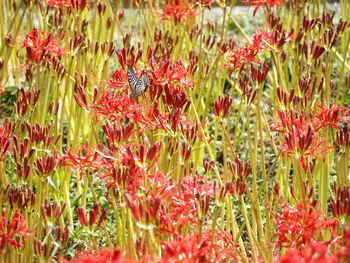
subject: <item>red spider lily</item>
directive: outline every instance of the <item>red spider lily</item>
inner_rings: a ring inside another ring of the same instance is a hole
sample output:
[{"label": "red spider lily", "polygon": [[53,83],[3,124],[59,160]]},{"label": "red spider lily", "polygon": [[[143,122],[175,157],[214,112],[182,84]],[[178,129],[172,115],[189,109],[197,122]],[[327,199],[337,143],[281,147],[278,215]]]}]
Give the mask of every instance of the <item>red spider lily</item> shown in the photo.
[{"label": "red spider lily", "polygon": [[6,216],[6,212],[4,209],[0,218],[0,252],[8,244],[18,248],[22,247],[26,242],[28,237],[32,235],[32,231],[29,230],[25,228],[26,226],[26,221],[22,218],[22,214],[21,214],[18,209],[14,214],[10,221],[7,221]]},{"label": "red spider lily", "polygon": [[43,206],[41,206],[41,212],[42,216],[46,219],[49,218],[53,219],[58,218],[62,215],[66,207],[66,206],[65,202],[61,207],[57,202],[58,201],[54,201],[53,204],[49,203],[49,200],[46,198]]},{"label": "red spider lily", "polygon": [[47,5],[47,6],[52,7],[62,8],[66,7],[71,8],[78,10],[81,10],[89,7],[89,4],[87,0],[48,0]]},{"label": "red spider lily", "polygon": [[175,233],[187,224],[198,225],[198,202],[207,198],[214,198],[214,184],[208,181],[207,177],[197,176],[193,178],[186,176],[176,185],[170,182],[168,184],[169,187],[164,188],[164,192],[162,194],[162,205],[159,212],[159,227],[164,231]]},{"label": "red spider lily", "polygon": [[240,69],[243,65],[244,63],[249,62],[254,62],[260,64],[262,63],[256,60],[255,59],[255,58],[259,52],[259,49],[254,48],[256,47],[251,47],[245,46],[238,50],[234,50],[232,55],[230,55],[230,59],[229,62],[231,63],[231,67],[235,70]]},{"label": "red spider lily", "polygon": [[340,222],[345,223],[350,217],[350,186],[343,186],[345,187],[335,189],[335,196],[330,202],[330,207],[332,212],[335,217],[339,219]]},{"label": "red spider lily", "polygon": [[186,93],[178,87],[176,87],[172,89],[167,85],[165,85],[164,88],[165,93],[162,97],[164,104],[169,106],[173,106],[173,108],[178,109],[183,108],[183,112],[187,111],[190,105],[190,101],[187,97]]},{"label": "red spider lily", "polygon": [[299,248],[304,245],[310,244],[315,241],[321,241],[325,231],[329,231],[331,235],[331,240],[337,238],[336,230],[339,223],[335,219],[331,220],[324,216],[322,210],[316,210],[316,202],[311,203],[307,200],[298,203],[296,207],[286,204],[281,207],[281,211],[275,215],[275,223],[277,231],[276,235],[278,239],[277,242],[280,247],[284,247]]},{"label": "red spider lily", "polygon": [[286,133],[292,131],[293,126],[294,127],[301,130],[307,130],[307,129],[310,124],[310,116],[304,113],[296,113],[290,110],[291,111],[278,111],[278,116],[280,120],[280,122],[274,122],[272,126],[272,130],[278,132],[282,133]]},{"label": "red spider lily", "polygon": [[222,98],[220,96],[214,103],[214,114],[218,117],[226,117],[230,108],[232,104],[232,99],[230,95],[231,94],[229,94]]},{"label": "red spider lily", "polygon": [[110,171],[111,172],[100,177],[107,182],[107,189],[115,188],[116,190],[123,189],[130,193],[135,193],[144,188],[143,185],[143,181],[145,177],[145,174],[142,169],[134,164],[131,164],[128,166],[120,168],[116,168],[111,165]]},{"label": "red spider lily", "polygon": [[6,155],[8,150],[10,146],[10,136],[8,128],[7,130],[5,124],[9,122],[6,119],[4,126],[5,127],[0,127],[0,161],[2,161]]},{"label": "red spider lily", "polygon": [[259,31],[253,36],[253,43],[250,45],[244,46],[237,50],[233,50],[229,62],[232,64],[230,65],[233,69],[233,71],[241,68],[244,64],[248,62],[252,62],[262,64],[261,62],[255,59],[255,58],[261,50],[271,50],[275,48],[279,49],[287,42],[291,41],[294,37],[293,32],[287,33],[276,30],[271,32]]},{"label": "red spider lily", "polygon": [[182,62],[180,61],[176,62],[168,61],[164,61],[159,68],[155,68],[158,67],[152,63],[152,68],[153,84],[156,85],[165,86],[167,85],[173,88],[176,84],[178,84],[182,87],[187,88],[187,87],[191,87],[195,84],[189,79],[189,74],[186,70]]},{"label": "red spider lily", "polygon": [[27,34],[26,38],[23,42],[22,48],[26,47],[28,61],[31,62],[38,63],[45,60],[49,60],[55,56],[62,57],[62,48],[54,38],[53,34],[44,31],[40,32],[35,28],[33,28],[32,31]]},{"label": "red spider lily", "polygon": [[165,20],[173,20],[176,24],[182,21],[185,21],[190,18],[195,16],[196,14],[196,10],[195,6],[191,5],[190,1],[186,0],[166,0],[165,6],[163,7],[163,11],[161,15],[162,19]]},{"label": "red spider lily", "polygon": [[52,7],[61,7],[59,8],[66,7],[71,7],[71,0],[48,0],[47,2],[47,6]]},{"label": "red spider lily", "polygon": [[312,123],[313,116],[302,113],[295,113],[291,111],[279,111],[278,113],[280,120],[280,122],[273,125],[274,126],[272,130],[279,132],[284,133],[284,138],[281,146],[278,147],[282,150],[282,155],[288,154],[287,155],[300,161],[305,171],[307,170],[308,157],[316,158],[320,157],[324,159],[325,155],[333,147],[324,145],[326,139],[321,139],[317,131],[315,131],[311,123]]},{"label": "red spider lily", "polygon": [[199,138],[201,139],[201,135],[199,131],[200,124],[196,121],[195,122],[181,121],[180,124],[181,131],[183,135],[184,137],[185,135],[186,140],[192,144],[194,144],[198,137]]},{"label": "red spider lily", "polygon": [[[121,146],[122,157],[122,161],[121,163],[125,165],[135,164],[141,168],[145,168],[148,172],[155,163],[158,158],[156,158],[161,146],[162,145],[158,142],[157,142],[151,146],[147,145],[147,143],[143,142],[142,144],[133,146],[137,149],[136,150],[134,154],[131,150],[131,145],[126,145],[122,147]],[[148,162],[147,166],[146,162]]]},{"label": "red spider lily", "polygon": [[340,262],[349,262],[350,260],[350,229],[346,229],[345,228],[344,233],[340,242],[338,242],[339,246],[337,249],[336,254],[339,263]]},{"label": "red spider lily", "polygon": [[134,193],[144,188],[145,183],[143,181],[148,178],[148,173],[156,163],[159,157],[157,153],[159,152],[161,145],[160,143],[156,143],[151,146],[147,145],[145,142],[142,144],[128,144],[120,145],[118,149],[114,154],[113,158],[118,161],[118,168],[115,168],[115,163],[109,163],[105,162],[104,165],[105,168],[111,172],[102,176],[102,179],[106,180],[107,184],[107,188],[115,187],[119,189],[119,188],[126,189],[127,192]]},{"label": "red spider lily", "polygon": [[139,221],[144,220],[146,224],[150,223],[152,221],[151,220],[155,219],[158,214],[158,211],[161,204],[161,200],[158,196],[150,198],[142,198],[144,199],[138,201],[129,194],[125,194],[125,196],[128,206],[130,209],[136,220]]},{"label": "red spider lily", "polygon": [[120,122],[116,121],[112,123],[111,122],[107,122],[102,128],[105,135],[107,139],[108,149],[113,149],[118,144],[123,141],[125,141],[129,139],[132,135],[136,133],[136,130],[132,128],[134,128],[134,123],[129,123],[128,125],[124,125]]},{"label": "red spider lily", "polygon": [[271,50],[275,48],[280,49],[281,49],[284,44],[293,40],[294,36],[293,31],[288,34],[284,33],[286,32],[281,32],[277,30],[276,31],[268,32],[261,30],[258,31],[258,32],[254,34],[253,38],[253,42],[252,46],[257,49],[264,50]]},{"label": "red spider lily", "polygon": [[229,233],[225,232],[214,234],[214,238],[215,242],[211,242],[212,233],[208,232],[209,233],[202,233],[201,242],[197,235],[185,237],[177,237],[178,241],[168,242],[162,242],[163,254],[162,258],[158,263],[175,262],[186,262],[190,263],[199,262],[229,262],[236,259],[235,249],[239,246],[231,244],[232,238]]},{"label": "red spider lily", "polygon": [[57,154],[51,155],[45,153],[42,157],[38,158],[35,163],[35,167],[37,174],[42,175],[47,175],[55,172],[56,168],[59,163],[59,157]]},{"label": "red spider lily", "polygon": [[281,257],[278,261],[278,263],[322,263],[334,263],[339,262],[337,258],[333,256],[329,256],[329,250],[327,244],[323,242],[317,241],[313,241],[310,243],[302,247],[301,250],[294,248],[289,249],[286,254]]},{"label": "red spider lily", "polygon": [[6,200],[10,204],[11,210],[14,210],[14,208],[22,209],[26,209],[26,208],[31,206],[32,207],[34,206],[35,202],[36,195],[28,188],[23,186],[21,187],[16,187],[8,185],[5,189],[0,190],[1,195],[5,198],[2,200]]},{"label": "red spider lily", "polygon": [[150,109],[150,105],[148,100],[144,100],[139,103],[135,100],[132,100],[128,94],[124,93],[119,93],[107,91],[102,96],[98,102],[92,108],[97,115],[106,117],[112,121],[123,121],[127,119],[131,119],[134,122],[145,126],[151,128],[158,128],[159,126],[156,122],[152,121],[153,118],[148,118],[148,112]]},{"label": "red spider lily", "polygon": [[333,127],[337,129],[340,129],[337,125],[339,122],[344,121],[350,124],[350,117],[346,117],[349,111],[349,109],[341,105],[340,106],[327,108],[317,105],[318,108],[321,109],[321,113],[314,115],[314,119],[316,130],[318,130],[324,127]]},{"label": "red spider lily", "polygon": [[347,147],[350,147],[350,134],[348,126],[345,126],[344,128],[337,131],[336,138],[336,143],[338,147],[344,148],[345,151]]},{"label": "red spider lily", "polygon": [[265,62],[261,67],[260,69],[251,65],[251,74],[252,80],[259,84],[261,84],[265,81],[270,68],[270,63]]},{"label": "red spider lily", "polygon": [[64,259],[60,259],[65,263],[118,263],[145,263],[145,261],[134,260],[130,260],[124,259],[124,252],[123,252],[119,249],[102,249],[95,253],[91,251],[82,252],[77,254],[74,258],[69,261]]},{"label": "red spider lily", "polygon": [[[124,69],[119,69],[121,70],[116,70],[112,75],[109,81],[108,80],[108,85],[109,87],[118,91],[126,89],[129,87],[129,84],[126,70]],[[138,70],[136,69],[135,69],[136,71]]]},{"label": "red spider lily", "polygon": [[301,165],[306,172],[307,169],[307,157],[319,158],[320,156],[324,161],[325,155],[333,147],[329,146],[323,146],[325,142],[325,139],[320,139],[317,133],[313,129],[310,124],[307,129],[308,130],[303,130],[293,127],[291,131],[285,134],[283,144],[279,147],[282,151],[282,155],[288,154],[288,155],[296,160],[300,160]]},{"label": "red spider lily", "polygon": [[240,1],[249,5],[257,6],[256,7],[254,10],[254,16],[260,7],[263,5],[270,5],[268,6],[273,7],[277,5],[281,5],[281,4],[285,3],[285,0],[240,0]]},{"label": "red spider lily", "polygon": [[90,168],[98,170],[100,168],[103,162],[102,157],[97,151],[92,148],[87,144],[85,145],[79,145],[75,151],[69,150],[62,158],[60,164],[61,166],[65,166],[72,167],[77,170],[83,171]]},{"label": "red spider lily", "polygon": [[[94,225],[96,221],[97,221],[97,227],[100,227],[106,216],[107,210],[107,208],[104,208],[101,213],[100,210],[100,204],[98,203],[97,202],[91,210],[90,208],[89,215],[89,220],[87,220],[85,213],[85,209],[81,207],[78,207],[77,210],[77,215],[81,225],[85,227]],[[97,220],[97,217],[99,213],[100,214],[99,218],[98,222]]]}]

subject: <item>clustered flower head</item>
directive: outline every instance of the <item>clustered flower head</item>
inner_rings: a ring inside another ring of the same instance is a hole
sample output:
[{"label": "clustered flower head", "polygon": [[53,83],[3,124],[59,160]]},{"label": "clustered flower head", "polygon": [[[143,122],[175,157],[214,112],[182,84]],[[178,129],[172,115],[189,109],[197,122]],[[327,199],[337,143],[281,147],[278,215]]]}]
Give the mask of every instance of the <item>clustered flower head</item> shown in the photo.
[{"label": "clustered flower head", "polygon": [[38,63],[47,60],[51,60],[54,56],[61,57],[63,53],[62,47],[58,43],[58,41],[54,38],[53,34],[44,31],[40,32],[34,27],[26,36],[24,41],[22,43],[22,48],[26,48],[27,56],[28,63]]},{"label": "clustered flower head", "polygon": [[320,157],[324,160],[325,156],[334,147],[326,144],[326,138],[323,138],[323,130],[327,128],[338,130],[340,122],[349,122],[349,117],[346,116],[349,110],[342,106],[326,108],[318,105],[319,110],[310,114],[304,113],[296,113],[291,110],[287,111],[279,111],[278,114],[280,121],[273,125],[273,130],[284,135],[282,143],[279,147],[281,149],[283,156],[287,155],[300,162],[306,171],[310,159],[316,159]]},{"label": "clustered flower head", "polygon": [[327,232],[331,235],[331,239],[326,242],[329,242],[337,238],[337,227],[339,223],[336,219],[330,219],[324,216],[322,211],[317,209],[316,206],[317,202],[310,202],[308,199],[297,203],[298,204],[294,207],[288,204],[283,205],[280,212],[275,215],[275,219],[277,243],[280,247],[300,248],[304,245],[310,244],[316,241],[323,241],[323,235]]},{"label": "clustered flower head", "polygon": [[61,9],[64,8],[69,8],[81,10],[89,7],[89,1],[85,0],[47,0],[47,6],[50,7],[56,7]]},{"label": "clustered flower head", "polygon": [[6,216],[6,210],[4,209],[0,218],[0,254],[7,246],[12,246],[18,248],[22,247],[26,242],[28,237],[32,235],[32,231],[28,230],[26,227],[26,221],[23,217],[19,210],[16,210],[12,217],[8,220]]},{"label": "clustered flower head", "polygon": [[255,34],[254,34],[252,43],[241,47],[242,48],[231,50],[229,57],[229,65],[232,69],[232,72],[239,69],[246,69],[244,64],[251,63],[262,64],[257,57],[260,52],[264,50],[268,50],[281,49],[283,45],[287,42],[292,40],[292,35],[286,36],[286,33],[277,30],[269,32],[263,31],[259,31]]},{"label": "clustered flower head", "polygon": [[268,6],[272,7],[283,4],[287,1],[285,0],[240,0],[240,1],[249,5],[256,6],[256,8],[254,10],[254,15],[255,15],[259,8],[264,5],[268,5]]}]

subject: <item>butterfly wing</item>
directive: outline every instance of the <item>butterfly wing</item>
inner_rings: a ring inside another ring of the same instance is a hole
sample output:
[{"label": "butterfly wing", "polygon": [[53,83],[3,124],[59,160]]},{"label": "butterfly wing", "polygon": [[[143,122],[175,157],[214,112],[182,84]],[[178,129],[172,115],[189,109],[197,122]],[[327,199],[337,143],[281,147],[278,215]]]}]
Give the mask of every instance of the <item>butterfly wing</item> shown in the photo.
[{"label": "butterfly wing", "polygon": [[148,77],[146,73],[143,73],[143,74],[139,79],[136,84],[135,90],[135,94],[136,96],[140,96],[142,92],[145,92],[149,86],[149,82]]},{"label": "butterfly wing", "polygon": [[128,68],[127,72],[129,84],[132,91],[132,94],[135,94],[136,87],[138,82],[139,82],[139,79],[135,73],[133,68],[130,66],[128,66]]},{"label": "butterfly wing", "polygon": [[130,66],[128,66],[128,78],[133,97],[137,97],[141,95],[141,93],[146,91],[149,86],[149,82],[148,77],[146,73],[143,73],[141,77],[139,79],[137,76],[134,71],[134,69]]}]

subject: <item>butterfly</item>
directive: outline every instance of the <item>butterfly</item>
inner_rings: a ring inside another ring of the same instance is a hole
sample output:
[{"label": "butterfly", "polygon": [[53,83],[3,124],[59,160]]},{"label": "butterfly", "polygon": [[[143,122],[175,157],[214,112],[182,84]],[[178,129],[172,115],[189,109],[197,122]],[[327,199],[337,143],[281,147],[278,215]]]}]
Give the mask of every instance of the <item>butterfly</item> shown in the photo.
[{"label": "butterfly", "polygon": [[128,70],[127,71],[129,84],[132,92],[132,97],[138,97],[142,94],[141,93],[146,91],[149,86],[149,82],[148,78],[147,73],[144,72],[140,78],[138,78],[134,71],[134,69],[130,66],[128,66]]}]

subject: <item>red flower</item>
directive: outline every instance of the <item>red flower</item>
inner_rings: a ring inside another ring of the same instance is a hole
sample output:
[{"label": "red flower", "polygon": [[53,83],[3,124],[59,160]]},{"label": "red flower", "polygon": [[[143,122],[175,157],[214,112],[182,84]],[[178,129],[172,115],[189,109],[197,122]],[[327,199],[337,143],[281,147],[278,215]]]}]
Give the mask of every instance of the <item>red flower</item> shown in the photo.
[{"label": "red flower", "polygon": [[10,221],[8,222],[5,215],[0,216],[0,252],[7,244],[7,243],[17,248],[18,248],[22,247],[25,243],[27,239],[27,237],[32,235],[32,231],[29,230],[25,228],[26,224],[26,220],[22,219],[22,214],[17,210]]},{"label": "red flower", "polygon": [[273,123],[273,125],[272,130],[277,132],[284,133],[284,134],[292,130],[293,127],[298,128],[296,129],[306,130],[310,124],[310,120],[309,122],[310,117],[307,115],[303,113],[296,113],[290,110],[291,111],[278,111],[278,116],[280,120],[280,122]]},{"label": "red flower", "polygon": [[163,20],[174,20],[175,23],[180,23],[178,22],[184,21],[191,17],[194,17],[196,14],[196,8],[190,4],[190,1],[186,0],[166,0],[166,4],[163,8],[163,12],[162,12],[161,16]]},{"label": "red flower", "polygon": [[87,251],[80,253],[77,254],[73,259],[69,261],[62,259],[63,262],[68,263],[68,262],[75,263],[141,263],[145,261],[130,260],[124,259],[123,252],[119,249],[101,249],[96,253],[90,252],[92,251]]},{"label": "red flower", "polygon": [[349,111],[349,109],[341,105],[340,106],[327,108],[317,105],[318,108],[321,109],[321,113],[315,115],[313,119],[314,119],[316,130],[318,130],[324,127],[335,127],[333,128],[340,129],[337,125],[339,122],[344,121],[350,124],[350,117],[346,117]]},{"label": "red flower", "polygon": [[66,154],[61,160],[60,165],[72,167],[78,170],[78,169],[82,171],[90,168],[97,169],[101,167],[102,162],[102,158],[98,152],[94,150],[88,145],[81,145],[76,148],[75,152],[69,150]]},{"label": "red flower", "polygon": [[79,10],[81,10],[85,8],[85,7],[88,8],[88,1],[86,0],[48,0],[47,5],[50,7],[56,7],[61,8],[65,7],[72,8]]},{"label": "red flower", "polygon": [[294,37],[293,33],[286,34],[285,32],[281,32],[277,30],[276,31],[268,32],[261,30],[259,30],[253,37],[253,42],[252,46],[257,49],[264,50],[273,50],[271,49],[276,48],[280,49],[286,42],[291,42],[294,38]]},{"label": "red flower", "polygon": [[322,241],[323,236],[322,235],[325,231],[329,231],[331,233],[332,239],[336,238],[336,230],[338,223],[335,219],[331,220],[323,216],[322,210],[316,210],[316,202],[311,203],[306,200],[298,203],[296,207],[286,204],[281,208],[281,212],[275,215],[275,223],[277,230],[276,235],[278,239],[277,242],[280,247],[286,247],[299,248],[303,245],[310,244],[315,241]]},{"label": "red flower", "polygon": [[27,52],[27,58],[29,62],[39,63],[45,60],[51,60],[55,56],[62,57],[62,48],[54,38],[53,34],[44,31],[40,32],[35,28],[26,35],[26,39],[23,42],[22,48],[25,47]]},{"label": "red flower", "polygon": [[142,124],[144,127],[155,128],[161,127],[156,121],[153,121],[153,117],[148,117],[148,112],[152,109],[149,100],[143,100],[140,102],[131,99],[127,93],[120,93],[110,91],[106,91],[102,96],[95,106],[92,107],[92,108],[98,116],[103,116],[107,117],[110,121],[123,121],[129,119],[138,124]]},{"label": "red flower", "polygon": [[[109,81],[108,82],[108,87],[109,87],[118,91],[125,90],[129,88],[129,84],[126,70],[124,69],[119,69],[121,70],[116,70],[112,75]],[[136,71],[138,70],[136,69],[135,69]]]},{"label": "red flower", "polygon": [[291,41],[293,38],[293,34],[288,35],[284,32],[282,33],[278,31],[269,32],[262,31],[258,31],[253,37],[253,41],[251,45],[244,46],[237,50],[233,50],[229,61],[232,65],[230,66],[235,70],[240,69],[244,64],[248,62],[252,62],[262,64],[261,62],[255,59],[255,58],[261,50],[271,50],[275,47],[279,48],[283,46],[287,41]]},{"label": "red flower", "polygon": [[282,151],[282,156],[286,153],[297,160],[300,160],[301,164],[306,171],[307,165],[306,158],[310,156],[314,158],[322,157],[324,161],[325,155],[333,147],[329,146],[323,146],[325,139],[319,139],[318,135],[313,129],[311,125],[305,130],[297,129],[293,127],[291,131],[285,134],[283,145],[280,147]]},{"label": "red flower", "polygon": [[308,162],[309,161],[308,157],[311,157],[313,159],[321,157],[323,159],[332,147],[324,144],[326,140],[319,137],[318,132],[314,130],[312,123],[313,115],[307,115],[303,113],[299,114],[291,111],[286,112],[280,111],[278,114],[281,120],[280,123],[275,124],[274,131],[280,132],[284,134],[282,145],[278,147],[282,150],[282,155],[287,155],[301,162],[301,164],[305,171],[307,170]]},{"label": "red flower", "polygon": [[336,243],[340,246],[337,249],[336,254],[338,261],[336,262],[350,262],[350,229],[345,229],[341,241]]},{"label": "red flower", "polygon": [[0,161],[2,161],[7,153],[8,148],[9,150],[10,144],[10,135],[9,125],[7,120],[6,119],[4,123],[0,123],[4,126],[2,127],[0,127]]},{"label": "red flower", "polygon": [[160,227],[163,231],[176,232],[186,225],[190,224],[194,225],[198,224],[198,211],[197,211],[200,200],[209,199],[214,197],[214,184],[208,181],[207,177],[201,176],[197,176],[193,178],[186,176],[177,184],[169,183],[162,195],[163,205],[160,210]]},{"label": "red flower", "polygon": [[285,255],[284,255],[279,259],[278,263],[334,263],[339,262],[337,258],[333,256],[329,256],[329,251],[328,247],[326,243],[317,241],[314,241],[307,245],[302,247],[301,250],[294,248],[289,249]]},{"label": "red flower", "polygon": [[234,70],[240,69],[244,63],[249,62],[254,62],[260,64],[262,63],[256,60],[255,59],[255,58],[259,52],[259,49],[254,48],[256,47],[251,47],[245,46],[237,50],[234,50],[232,55],[230,57],[230,61],[228,61],[232,64],[231,66],[233,69]]},{"label": "red flower", "polygon": [[71,0],[48,0],[47,5],[47,6],[52,7],[61,7],[59,8],[66,7],[70,7],[71,5]]},{"label": "red flower", "polygon": [[162,258],[158,263],[179,262],[223,262],[234,261],[236,258],[235,248],[238,246],[231,244],[232,238],[229,233],[225,232],[214,234],[214,242],[211,242],[212,232],[207,233],[202,233],[201,240],[199,243],[198,235],[196,235],[185,237],[178,237],[177,241],[169,242],[162,242],[163,252]]},{"label": "red flower", "polygon": [[158,69],[157,66],[152,63],[152,66],[153,84],[163,86],[168,85],[173,88],[175,85],[180,86],[184,88],[190,87],[194,85],[192,81],[189,78],[189,74],[186,70],[182,62],[181,61],[175,62],[169,61],[165,61],[165,63],[164,61]]},{"label": "red flower", "polygon": [[240,0],[240,1],[249,5],[257,6],[256,7],[254,10],[254,16],[258,10],[260,6],[265,5],[270,5],[268,6],[273,7],[277,5],[283,4],[286,1],[284,0]]},{"label": "red flower", "polygon": [[214,103],[214,114],[218,117],[223,116],[221,117],[226,117],[230,108],[232,103],[232,99],[230,95],[229,94],[222,98],[220,96]]}]

